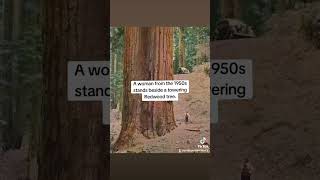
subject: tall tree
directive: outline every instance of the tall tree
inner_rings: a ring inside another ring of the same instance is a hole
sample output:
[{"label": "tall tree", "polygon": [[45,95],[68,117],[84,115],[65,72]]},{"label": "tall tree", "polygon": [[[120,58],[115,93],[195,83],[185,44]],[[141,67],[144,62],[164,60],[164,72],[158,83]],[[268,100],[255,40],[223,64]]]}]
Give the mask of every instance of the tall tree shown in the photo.
[{"label": "tall tree", "polygon": [[[115,76],[117,72],[117,54],[114,49],[115,49],[114,44],[112,41],[110,44],[110,51],[111,69],[111,76]],[[112,91],[111,96],[111,107],[112,109],[116,109],[117,107],[117,94],[116,87],[114,86],[112,87],[111,88]],[[110,39],[112,40],[116,37],[115,28],[111,28],[110,33]]]},{"label": "tall tree", "polygon": [[21,34],[22,28],[22,13],[23,1],[21,0],[13,0],[13,17],[12,15],[13,21],[13,27],[12,31],[13,40],[18,40]]},{"label": "tall tree", "polygon": [[184,27],[180,27],[179,30],[179,59],[178,57],[179,61],[179,67],[186,67],[185,52],[185,29]]},{"label": "tall tree", "polygon": [[173,80],[173,28],[167,27],[146,27],[142,28],[138,27],[126,27],[125,31],[124,69],[124,83],[122,121],[122,128],[119,137],[114,145],[113,149],[116,150],[130,146],[136,133],[139,133],[148,138],[156,136],[162,136],[174,129],[176,126],[173,110],[173,102],[143,102],[140,95],[132,94],[130,92],[130,85],[132,80]]},{"label": "tall tree", "polygon": [[107,1],[62,0],[46,0],[44,4],[45,9],[44,30],[44,64],[43,69],[45,94],[43,103],[44,115],[41,142],[41,151],[39,155],[39,180],[104,180],[108,179],[108,132],[107,127],[102,125],[102,109],[101,102],[68,102],[67,95],[67,63],[71,60],[90,60],[94,61],[108,59],[106,53],[108,49],[107,39],[103,38],[109,34],[108,21],[108,6]]},{"label": "tall tree", "polygon": [[5,70],[6,81],[10,84],[6,89],[8,93],[8,97],[6,101],[7,107],[6,114],[8,115],[5,117],[7,125],[4,131],[3,137],[5,142],[5,150],[11,149],[20,148],[22,141],[23,133],[23,129],[22,124],[26,121],[21,121],[21,115],[22,105],[21,100],[23,97],[19,90],[20,87],[18,75],[19,75],[18,63],[17,46],[19,43],[21,36],[21,32],[22,16],[21,17],[23,1],[16,0],[12,1],[6,1],[2,2],[4,12],[3,23],[5,25],[3,28],[3,39],[2,43],[6,42],[9,50],[1,55],[3,59],[1,63],[6,64],[6,72]]},{"label": "tall tree", "polygon": [[123,53],[124,35],[123,28],[119,27],[112,27],[111,30],[111,36],[112,36],[110,40],[111,50],[111,69],[111,98],[111,108],[121,110],[121,103],[123,103],[119,100],[121,96],[122,86],[122,71],[118,70],[121,69],[123,58]]},{"label": "tall tree", "polygon": [[[111,101],[111,108],[113,109],[117,109],[118,101],[117,93],[117,89],[115,85],[113,88],[112,86]],[[111,72],[113,77],[115,77],[117,73],[117,55],[116,53],[112,53],[111,58]]]}]

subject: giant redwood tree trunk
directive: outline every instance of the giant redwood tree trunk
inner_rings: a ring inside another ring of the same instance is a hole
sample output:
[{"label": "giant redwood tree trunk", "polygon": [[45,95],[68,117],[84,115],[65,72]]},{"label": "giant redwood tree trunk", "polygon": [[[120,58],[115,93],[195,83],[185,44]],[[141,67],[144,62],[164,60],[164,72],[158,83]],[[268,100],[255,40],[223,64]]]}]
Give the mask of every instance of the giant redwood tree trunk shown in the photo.
[{"label": "giant redwood tree trunk", "polygon": [[156,136],[162,136],[174,129],[176,127],[173,110],[173,102],[142,102],[141,95],[131,94],[130,89],[131,81],[136,80],[173,80],[173,29],[169,27],[126,27],[125,32],[124,71],[124,85],[122,121],[122,127],[120,135],[114,146],[114,150],[118,150],[131,145],[130,143],[134,141],[135,134],[139,133],[149,138]]},{"label": "giant redwood tree trunk", "polygon": [[67,63],[71,60],[90,60],[94,61],[105,60],[107,57],[106,53],[108,49],[107,39],[108,31],[108,16],[107,1],[63,0],[45,0],[44,37],[44,84],[45,94],[43,103],[44,117],[42,129],[41,146],[41,151],[39,154],[39,180],[104,180],[108,179],[108,159],[107,155],[109,150],[108,146],[107,127],[102,125],[102,109],[101,102],[69,102],[67,98]]}]

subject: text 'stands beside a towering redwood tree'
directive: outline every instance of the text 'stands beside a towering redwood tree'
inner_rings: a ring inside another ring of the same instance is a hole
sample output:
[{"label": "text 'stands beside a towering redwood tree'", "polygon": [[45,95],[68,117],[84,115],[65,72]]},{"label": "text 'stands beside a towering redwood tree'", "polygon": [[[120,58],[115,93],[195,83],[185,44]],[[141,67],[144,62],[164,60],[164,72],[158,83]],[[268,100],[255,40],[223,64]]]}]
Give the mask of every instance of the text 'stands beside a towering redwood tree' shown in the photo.
[{"label": "text 'stands beside a towering redwood tree'", "polygon": [[67,64],[69,60],[89,60],[96,61],[105,60],[107,57],[106,53],[109,46],[107,42],[108,28],[108,6],[107,1],[62,0],[46,0],[44,3],[45,12],[44,27],[44,74],[44,86],[45,92],[43,105],[44,113],[41,142],[41,150],[39,154],[39,180],[105,180],[109,178],[108,168],[109,164],[108,159],[108,131],[107,127],[102,125],[102,111],[101,102],[68,102],[67,93]]},{"label": "text 'stands beside a towering redwood tree'", "polygon": [[130,89],[131,81],[136,80],[173,80],[173,28],[169,27],[125,27],[125,34],[124,67],[123,74],[124,72],[124,97],[122,117],[122,127],[120,135],[113,148],[116,151],[131,145],[130,143],[134,140],[134,136],[139,133],[148,138],[156,136],[162,136],[174,129],[176,126],[173,110],[173,102],[142,102],[141,95],[131,94]]}]

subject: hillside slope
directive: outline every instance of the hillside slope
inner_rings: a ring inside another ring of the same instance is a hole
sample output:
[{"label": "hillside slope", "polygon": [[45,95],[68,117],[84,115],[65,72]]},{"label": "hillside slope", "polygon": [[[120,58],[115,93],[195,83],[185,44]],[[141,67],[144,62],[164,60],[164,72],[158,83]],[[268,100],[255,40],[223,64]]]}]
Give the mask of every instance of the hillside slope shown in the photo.
[{"label": "hillside slope", "polygon": [[234,180],[239,179],[243,160],[248,156],[255,169],[252,179],[266,180],[270,179],[277,180],[316,180],[320,179],[320,55],[320,51],[315,49],[310,43],[306,42],[298,28],[300,15],[309,9],[305,9],[298,11],[289,11],[280,15],[274,15],[269,22],[271,30],[264,37],[253,39],[218,41],[212,44],[213,50],[212,54],[214,58],[248,58],[254,61],[254,99],[245,101],[227,101],[220,103],[220,123],[212,126],[213,132],[214,155],[211,172],[213,180]]}]

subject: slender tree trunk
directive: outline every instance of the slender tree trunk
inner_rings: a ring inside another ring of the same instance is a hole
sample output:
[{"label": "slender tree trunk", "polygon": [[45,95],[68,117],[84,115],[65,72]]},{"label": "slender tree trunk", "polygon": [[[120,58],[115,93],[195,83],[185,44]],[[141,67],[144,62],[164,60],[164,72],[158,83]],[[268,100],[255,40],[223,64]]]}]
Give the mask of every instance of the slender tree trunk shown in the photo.
[{"label": "slender tree trunk", "polygon": [[31,131],[28,139],[29,139],[28,155],[27,160],[28,162],[26,172],[27,170],[27,177],[31,180],[37,180],[38,173],[37,154],[39,151],[40,137],[41,137],[40,133],[41,117],[41,96],[40,96],[36,94],[31,98],[32,109],[30,119],[30,129]]},{"label": "slender tree trunk", "polygon": [[224,0],[222,1],[221,2],[221,7],[222,11],[221,11],[223,19],[224,18],[234,18],[241,19],[242,13],[241,8],[241,4],[240,0]]},{"label": "slender tree trunk", "polygon": [[114,62],[113,66],[114,64],[113,71],[114,69],[114,74],[118,73],[117,72],[117,57],[118,59],[117,54],[114,54]]},{"label": "slender tree trunk", "polygon": [[13,0],[13,25],[12,34],[13,40],[18,40],[20,38],[22,30],[22,0]]},{"label": "slender tree trunk", "polygon": [[[20,148],[22,145],[22,140],[24,135],[23,128],[25,124],[25,122],[24,109],[23,99],[25,94],[24,93],[19,86],[21,82],[21,80],[18,75],[20,73],[18,68],[17,68],[19,64],[19,56],[15,53],[14,53],[11,60],[12,62],[12,75],[13,81],[12,81],[14,89],[13,91],[14,93],[14,112],[13,110],[14,117],[13,122],[14,120],[14,128],[16,129],[16,133],[15,135],[17,142],[15,142],[15,148]],[[23,30],[22,28],[23,22],[22,12],[23,2],[22,0],[13,0],[13,14],[12,21],[13,19],[12,36],[12,40],[14,44],[18,43],[21,38],[21,37]]]},{"label": "slender tree trunk", "polygon": [[109,140],[107,127],[102,125],[102,109],[101,102],[69,102],[67,98],[67,63],[71,60],[90,60],[94,61],[105,60],[107,56],[106,53],[108,49],[107,38],[109,29],[108,26],[107,1],[61,0],[45,0],[44,39],[44,85],[45,95],[43,101],[44,116],[41,141],[41,151],[39,155],[39,180],[104,180],[108,179],[108,150]]},{"label": "slender tree trunk", "polygon": [[[112,109],[116,109],[117,107],[117,90],[115,85],[113,88],[112,86],[111,101],[111,107]],[[116,74],[116,69],[117,71],[116,64],[116,53],[114,52],[112,52],[111,57],[111,71],[113,78]]]},{"label": "slender tree trunk", "polygon": [[185,58],[185,44],[184,39],[185,35],[184,33],[184,29],[185,28],[181,27],[179,29],[179,67],[186,67]]},{"label": "slender tree trunk", "polygon": [[238,19],[241,19],[242,17],[242,12],[241,9],[242,11],[241,4],[240,0],[233,0],[234,8],[234,17]]},{"label": "slender tree trunk", "polygon": [[[14,47],[10,47],[10,53],[4,58],[8,60],[8,64],[7,81],[11,84],[9,92],[9,96],[8,109],[8,117],[7,119],[8,123],[8,127],[6,130],[6,138],[7,148],[17,149],[20,148],[23,134],[21,124],[24,123],[19,121],[19,117],[21,108],[19,99],[21,99],[20,94],[18,90],[18,79],[17,75],[19,70],[17,68],[17,62],[18,58],[16,53],[14,53]],[[7,40],[10,45],[18,43],[19,38],[21,34],[21,20],[22,2],[18,0],[12,1],[6,1],[4,5],[6,10],[5,15],[5,26],[6,24],[4,35],[4,39]]]},{"label": "slender tree trunk", "polygon": [[[113,88],[112,96],[113,96],[112,100],[113,98],[112,103],[112,107],[113,109],[117,109],[118,101],[118,95],[119,91],[118,93],[117,88],[116,86],[114,87]],[[113,53],[112,60],[113,64],[111,65],[113,65],[112,70],[113,68],[113,75],[115,76],[117,72],[117,54],[115,53]]]},{"label": "slender tree trunk", "polygon": [[120,92],[118,92],[119,96],[118,94],[118,99],[117,104],[118,102],[117,106],[117,110],[121,112],[122,112],[123,102],[123,87],[122,89],[121,87]]},{"label": "slender tree trunk", "polygon": [[[114,109],[117,109],[118,103],[118,95],[119,93],[115,88],[114,93]],[[117,55],[115,52],[114,57],[113,62],[114,60],[113,69],[114,75],[118,74],[117,73]]]},{"label": "slender tree trunk", "polygon": [[233,0],[225,0],[221,1],[221,7],[222,11],[221,11],[223,19],[224,18],[234,18],[234,9]]},{"label": "slender tree trunk", "polygon": [[[5,22],[5,4],[4,0],[0,0],[0,41],[4,40]],[[1,57],[0,55],[0,59],[1,61]]]},{"label": "slender tree trunk", "polygon": [[174,129],[176,127],[173,110],[173,102],[142,102],[141,95],[131,94],[130,91],[130,82],[134,80],[173,80],[173,64],[172,60],[173,54],[173,29],[168,27],[153,27],[147,28],[129,27],[125,29],[125,40],[124,63],[124,83],[122,121],[122,127],[120,135],[114,146],[114,150],[119,150],[128,146],[130,146],[134,139],[135,134],[141,134],[148,138],[156,136],[162,136]]}]

